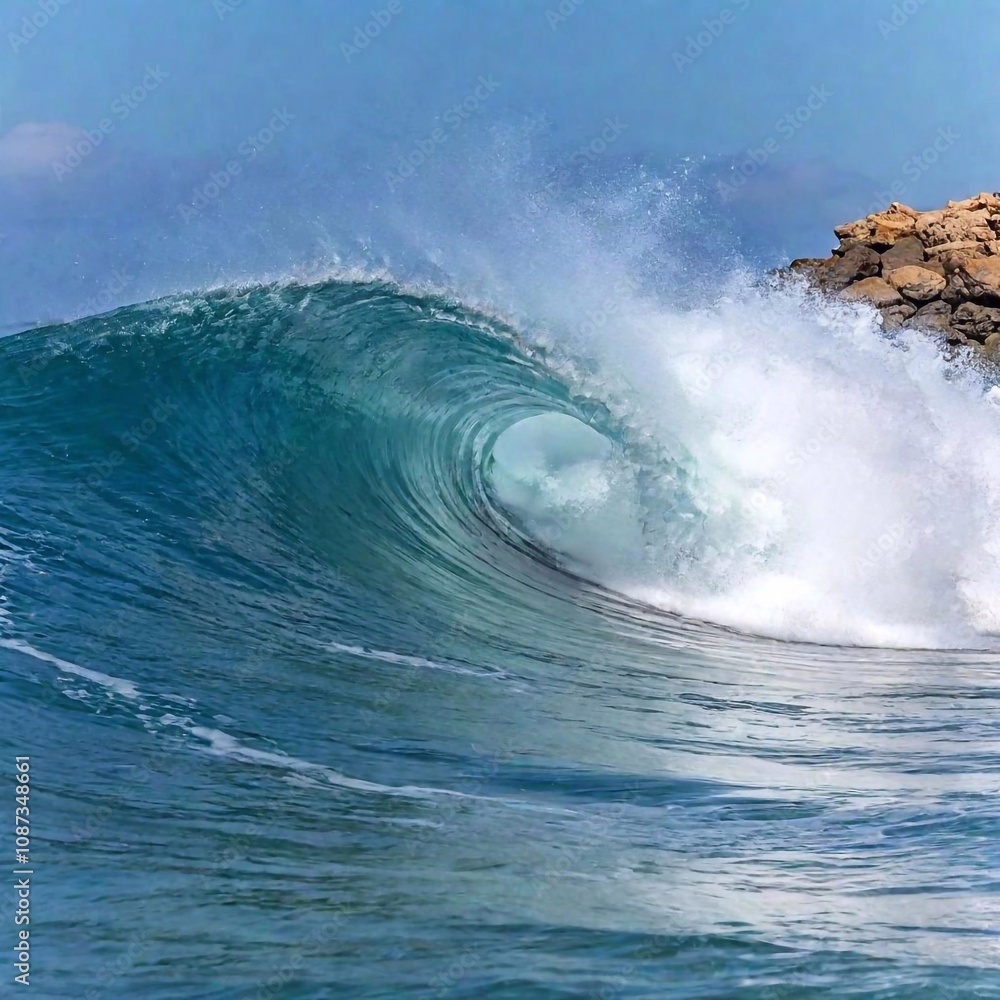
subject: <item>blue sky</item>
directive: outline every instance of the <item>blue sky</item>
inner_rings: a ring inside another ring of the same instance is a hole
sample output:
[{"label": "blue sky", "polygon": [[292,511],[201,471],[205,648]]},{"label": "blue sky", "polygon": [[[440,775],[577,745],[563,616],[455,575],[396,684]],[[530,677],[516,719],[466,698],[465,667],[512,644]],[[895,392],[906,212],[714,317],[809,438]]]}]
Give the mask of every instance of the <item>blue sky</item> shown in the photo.
[{"label": "blue sky", "polygon": [[[429,197],[426,183],[392,184],[401,157],[434,159],[433,171],[453,178],[465,163],[506,160],[502,176],[542,174],[542,159],[598,160],[589,150],[613,121],[619,128],[598,159],[607,172],[638,159],[673,179],[684,162],[711,185],[734,178],[742,183],[721,207],[761,259],[822,253],[831,245],[831,226],[863,212],[889,193],[924,208],[1000,185],[1000,125],[995,114],[1000,23],[989,0],[726,0],[493,0],[182,0],[154,5],[142,0],[3,0],[0,4],[0,263],[8,287],[0,322],[45,318],[89,304],[88,297],[107,289],[114,266],[136,271],[116,297],[124,300],[235,274],[277,273],[330,248],[388,238],[385,219]],[[216,190],[228,164],[240,169]],[[75,162],[66,151],[75,145],[87,151]],[[214,195],[199,210],[197,191]],[[100,142],[79,146],[87,131]]]}]

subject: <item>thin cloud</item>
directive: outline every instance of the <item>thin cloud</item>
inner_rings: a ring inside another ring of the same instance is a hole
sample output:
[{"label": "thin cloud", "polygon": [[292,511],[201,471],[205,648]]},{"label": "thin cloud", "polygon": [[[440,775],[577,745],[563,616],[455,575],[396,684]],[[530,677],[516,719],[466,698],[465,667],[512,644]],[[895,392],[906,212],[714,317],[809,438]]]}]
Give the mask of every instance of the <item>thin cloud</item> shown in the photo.
[{"label": "thin cloud", "polygon": [[46,175],[54,179],[52,164],[66,154],[66,148],[79,141],[85,134],[79,127],[63,122],[25,122],[16,126],[0,137],[0,177],[37,177]]}]

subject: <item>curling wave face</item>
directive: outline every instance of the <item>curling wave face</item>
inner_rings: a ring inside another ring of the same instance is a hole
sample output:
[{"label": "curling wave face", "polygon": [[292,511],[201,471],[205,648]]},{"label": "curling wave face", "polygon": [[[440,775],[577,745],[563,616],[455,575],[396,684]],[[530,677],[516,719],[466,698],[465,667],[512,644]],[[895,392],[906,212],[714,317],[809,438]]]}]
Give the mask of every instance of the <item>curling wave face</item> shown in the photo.
[{"label": "curling wave face", "polygon": [[[481,579],[487,591],[526,572],[521,556],[677,614],[776,638],[903,647],[987,647],[1000,629],[1000,411],[979,373],[947,365],[929,340],[885,340],[865,316],[803,299],[801,291],[748,291],[711,312],[677,314],[633,296],[599,335],[558,343],[545,331],[520,331],[438,297],[405,293],[383,284],[327,283],[167,301],[80,323],[39,345],[39,333],[7,342],[15,405],[37,403],[56,381],[70,397],[48,420],[68,448],[111,382],[123,407],[93,414],[105,423],[106,454],[85,441],[54,491],[64,506],[101,509],[101,498],[147,473],[153,457],[186,467],[191,484],[238,505],[241,476],[274,466],[274,489],[296,487],[295,506],[307,523],[272,527],[310,533],[313,559],[325,555],[342,572],[352,558],[412,571],[425,598],[429,580]],[[259,510],[237,511],[230,533]],[[518,600],[507,582],[497,599]],[[291,485],[286,474],[298,468],[304,479]]]}]

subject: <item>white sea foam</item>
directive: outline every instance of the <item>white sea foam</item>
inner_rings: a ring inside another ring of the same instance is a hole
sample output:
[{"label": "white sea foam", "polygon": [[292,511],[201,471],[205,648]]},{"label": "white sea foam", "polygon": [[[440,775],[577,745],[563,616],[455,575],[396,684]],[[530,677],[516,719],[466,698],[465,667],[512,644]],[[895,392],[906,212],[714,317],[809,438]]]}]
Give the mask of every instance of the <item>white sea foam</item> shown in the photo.
[{"label": "white sea foam", "polygon": [[482,795],[444,788],[410,785],[390,785],[352,778],[329,766],[299,758],[280,751],[269,751],[251,747],[229,734],[217,729],[194,724],[189,720],[166,716],[159,721],[169,725],[177,725],[205,744],[204,749],[210,754],[251,765],[277,769],[284,772],[290,779],[316,787],[316,784],[344,788],[352,791],[426,800],[436,799],[477,800],[520,809],[529,809],[549,813],[567,811],[546,805],[535,805],[521,800]]},{"label": "white sea foam", "polygon": [[291,756],[282,752],[266,751],[248,746],[236,738],[218,729],[190,724],[183,724],[183,720],[174,720],[166,716],[162,722],[178,724],[193,736],[207,744],[206,750],[215,756],[224,757],[250,764],[266,766],[322,780],[328,784],[364,792],[391,793],[424,797],[432,794],[432,790],[406,786],[395,787],[351,778],[332,768]]},{"label": "white sea foam", "polygon": [[[658,512],[647,511],[641,546],[631,545],[628,531],[594,531],[613,511],[634,524],[634,490],[596,497],[590,484],[576,505],[535,494],[531,513],[539,524],[555,509],[567,525],[548,539],[610,585],[673,611],[777,637],[891,646],[984,646],[1000,632],[1000,410],[997,395],[974,370],[947,363],[935,342],[917,333],[887,339],[870,310],[815,301],[800,288],[766,289],[736,285],[718,305],[698,311],[673,310],[636,297],[621,304],[612,320],[588,338],[584,348],[601,359],[608,398],[621,418],[654,437],[677,456],[690,506],[663,511],[663,520],[695,517],[697,535],[650,529]],[[593,391],[602,379],[589,376],[581,382]]]},{"label": "white sea foam", "polygon": [[495,676],[494,672],[470,669],[456,664],[428,659],[423,657],[335,642],[329,642],[324,645],[329,651],[345,653],[356,657],[424,669],[439,670],[469,676]]},{"label": "white sea foam", "polygon": [[57,657],[41,650],[21,640],[13,639],[0,639],[0,648],[11,649],[52,665],[62,672],[84,678],[128,699],[133,700],[139,698],[139,691],[132,682],[97,671]]}]

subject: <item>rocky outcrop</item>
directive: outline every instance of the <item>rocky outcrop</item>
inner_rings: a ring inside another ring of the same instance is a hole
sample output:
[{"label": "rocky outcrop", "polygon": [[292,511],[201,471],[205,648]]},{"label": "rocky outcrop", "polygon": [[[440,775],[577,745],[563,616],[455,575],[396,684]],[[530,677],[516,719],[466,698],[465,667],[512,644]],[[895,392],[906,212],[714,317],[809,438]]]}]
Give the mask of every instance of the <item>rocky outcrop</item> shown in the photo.
[{"label": "rocky outcrop", "polygon": [[922,212],[896,202],[886,210],[835,228],[840,244],[827,259],[802,259],[791,262],[790,270],[807,276],[818,288],[848,300],[867,302],[880,311],[885,327],[913,327],[944,336],[951,344],[968,344],[981,354],[1000,361],[1000,193],[986,193],[961,201],[951,201],[941,210]]}]

